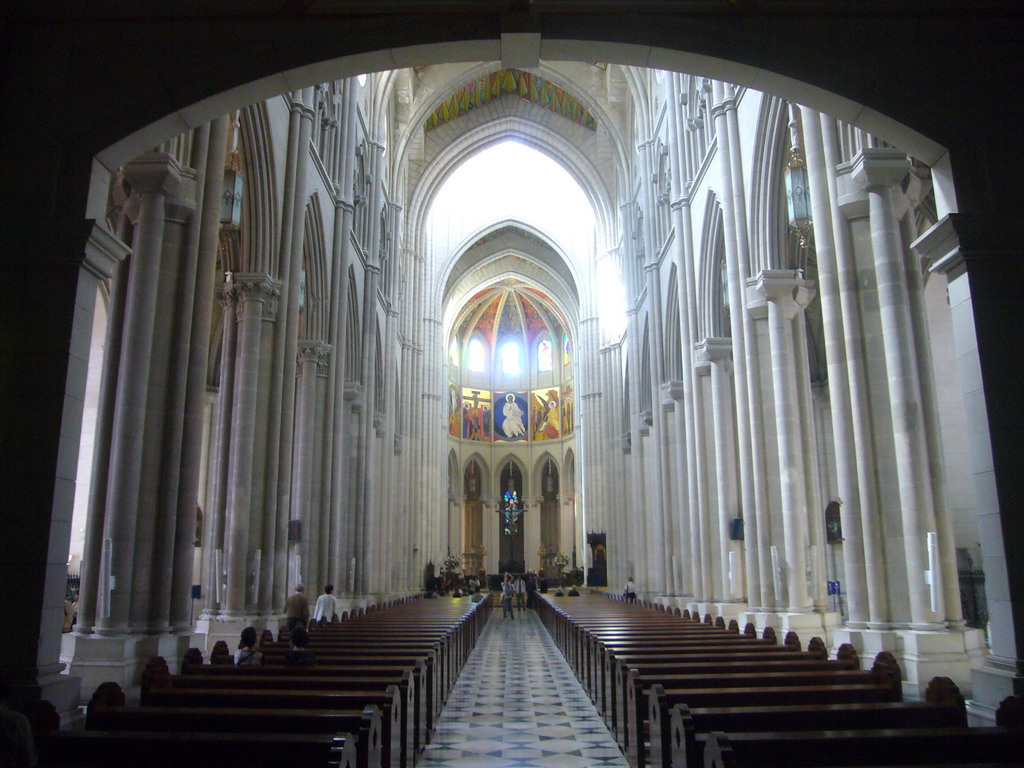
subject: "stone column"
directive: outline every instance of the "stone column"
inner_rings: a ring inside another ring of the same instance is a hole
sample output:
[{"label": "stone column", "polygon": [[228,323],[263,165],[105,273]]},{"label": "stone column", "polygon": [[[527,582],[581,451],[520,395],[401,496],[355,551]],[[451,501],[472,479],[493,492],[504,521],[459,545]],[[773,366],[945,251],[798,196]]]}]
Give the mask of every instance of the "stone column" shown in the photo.
[{"label": "stone column", "polygon": [[1024,695],[1024,632],[1020,625],[1024,595],[1024,558],[1017,556],[1024,548],[1024,525],[1019,514],[1014,513],[1021,496],[1019,377],[1009,374],[1017,368],[1019,345],[1006,343],[1005,329],[1022,327],[1021,310],[1024,306],[1020,282],[1007,277],[1020,255],[1019,225],[1005,219],[992,220],[954,213],[945,216],[912,244],[916,251],[931,261],[931,271],[946,276],[953,322],[959,377],[968,419],[967,426],[985,576],[989,617],[990,651],[982,668],[973,670],[968,711],[972,724],[992,725],[996,706],[1008,695]]},{"label": "stone column", "polygon": [[868,194],[872,245],[878,288],[883,342],[886,358],[903,530],[904,551],[908,581],[912,629],[939,629],[943,627],[941,611],[932,611],[924,571],[928,568],[925,533],[936,531],[919,379],[899,228],[893,205],[893,186],[899,184],[910,167],[905,155],[896,150],[864,148],[853,161],[853,180],[862,185]]},{"label": "stone column", "polygon": [[109,545],[104,547],[109,553],[109,589],[98,583],[99,602],[94,630],[97,634],[119,634],[129,629],[133,573],[145,566],[135,555],[135,536],[144,447],[148,385],[167,200],[181,192],[185,184],[184,170],[170,154],[150,153],[131,163],[124,172],[139,198],[132,263],[128,280],[128,293],[125,314],[125,333],[122,344],[112,439],[104,536]]},{"label": "stone column", "polygon": [[331,347],[319,340],[304,340],[298,342],[298,382],[296,396],[295,445],[293,457],[295,489],[291,501],[290,519],[301,521],[301,530],[303,573],[309,579],[318,584],[321,566],[319,555],[320,543],[320,516],[312,505],[312,488],[314,481],[314,444],[317,431],[316,417],[317,381],[320,369],[327,365]]},{"label": "stone column", "polygon": [[[728,602],[733,599],[734,591],[730,586],[729,556],[732,551],[730,532],[732,520],[737,514],[735,456],[731,368],[732,344],[728,338],[706,338],[697,345],[697,355],[709,364],[711,375],[712,402],[718,507],[717,514],[717,534],[720,563],[718,586],[715,592],[716,600]],[[740,566],[738,560],[733,564],[738,571]],[[736,578],[737,586],[742,583],[742,578]]]},{"label": "stone column", "polygon": [[[868,369],[864,345],[864,326],[859,300],[859,275],[848,221],[840,203],[837,170],[841,157],[835,119],[822,114],[820,122],[836,263],[835,268],[838,287],[847,373],[852,437],[855,452],[857,496],[860,510],[855,510],[863,536],[865,597],[867,604],[867,620],[869,629],[885,629],[889,620],[889,607],[884,576],[884,560],[880,519],[875,456],[868,382]],[[845,533],[846,516],[843,520]]]},{"label": "stone column", "polygon": [[806,282],[790,271],[766,270],[750,281],[751,287],[767,301],[769,338],[772,360],[772,375],[776,420],[785,550],[785,583],[787,611],[797,613],[808,612],[813,608],[807,586],[808,509],[804,476],[804,459],[798,395],[797,368],[793,339],[792,322],[808,299]]},{"label": "stone column", "polygon": [[904,258],[904,264],[921,389],[922,407],[924,413],[929,469],[939,544],[944,614],[947,628],[957,630],[964,629],[952,520],[947,504],[946,486],[947,482],[943,452],[938,400],[935,389],[935,381],[920,260],[909,248],[910,243],[916,240],[918,232],[912,208],[903,217],[900,222],[903,243],[907,248]]},{"label": "stone column", "polygon": [[0,576],[5,584],[16,586],[7,593],[0,635],[0,673],[13,684],[16,698],[25,701],[49,700],[62,713],[71,714],[78,704],[79,678],[60,673],[61,632],[76,472],[93,315],[99,281],[110,278],[129,248],[100,226],[88,221],[66,226],[53,221],[31,226],[15,216],[0,239],[0,255],[4,262],[4,280],[0,285],[0,325],[5,329],[0,345],[0,370],[18,373],[4,377],[4,394],[0,403],[0,513],[5,525],[0,541]]},{"label": "stone column", "polygon": [[[738,446],[741,505],[744,511],[745,535],[755,546],[747,545],[747,565],[751,580],[748,601],[762,607],[772,606],[774,602],[768,591],[772,582],[767,555],[766,533],[768,526],[766,504],[767,487],[762,446],[763,437],[762,418],[756,390],[750,383],[759,381],[759,369],[753,320],[746,308],[745,295],[749,261],[744,208],[737,210],[737,200],[743,201],[742,190],[737,193],[735,186],[742,183],[742,167],[732,148],[732,135],[736,133],[735,125],[730,132],[730,110],[735,121],[735,102],[731,88],[716,80],[713,84],[714,105],[712,109],[718,146],[722,192],[721,199],[725,237],[726,266],[730,311],[730,335],[732,339],[737,423],[740,428]],[[751,573],[756,564],[758,573],[756,580]],[[759,585],[761,594],[754,594],[754,588]]]},{"label": "stone column", "polygon": [[220,609],[225,576],[222,559],[225,545],[224,537],[228,494],[230,483],[230,453],[235,381],[234,375],[237,356],[237,335],[238,327],[234,290],[229,287],[219,293],[223,319],[222,324],[221,371],[211,451],[212,455],[211,480],[207,506],[208,520],[204,540],[203,586],[205,593],[203,620],[214,617]]},{"label": "stone column", "polygon": [[814,232],[826,352],[838,495],[841,506],[845,592],[847,597],[848,623],[849,628],[865,628],[869,619],[868,604],[869,599],[865,566],[864,542],[860,516],[860,491],[857,480],[856,455],[853,439],[850,392],[836,261],[835,239],[833,231],[821,127],[818,113],[801,107],[806,157],[814,225]]},{"label": "stone column", "polygon": [[653,426],[655,435],[654,458],[654,471],[659,484],[655,498],[656,502],[648,505],[654,518],[652,529],[658,531],[661,566],[657,589],[664,594],[675,594],[675,575],[672,566],[672,543],[674,539],[674,521],[670,513],[671,485],[668,469],[669,461],[669,448],[667,432],[667,421],[661,395],[664,375],[662,362],[664,358],[663,307],[661,299],[661,284],[658,261],[644,264],[649,305],[650,329],[651,394]]},{"label": "stone column", "polygon": [[[182,437],[181,475],[176,524],[170,621],[171,631],[180,632],[191,631],[191,596],[193,548],[193,533],[201,467],[204,413],[206,400],[206,380],[208,367],[220,225],[220,207],[230,118],[223,116],[210,125],[209,148],[201,207],[194,303],[192,309]],[[204,516],[209,520],[212,512],[207,505]]]},{"label": "stone column", "polygon": [[220,614],[227,618],[243,618],[250,609],[248,598],[248,577],[250,549],[248,530],[253,511],[251,503],[253,483],[260,480],[252,477],[260,362],[260,351],[263,320],[275,318],[281,285],[265,274],[251,273],[236,273],[233,278],[238,327],[232,423],[224,541],[227,587]]}]

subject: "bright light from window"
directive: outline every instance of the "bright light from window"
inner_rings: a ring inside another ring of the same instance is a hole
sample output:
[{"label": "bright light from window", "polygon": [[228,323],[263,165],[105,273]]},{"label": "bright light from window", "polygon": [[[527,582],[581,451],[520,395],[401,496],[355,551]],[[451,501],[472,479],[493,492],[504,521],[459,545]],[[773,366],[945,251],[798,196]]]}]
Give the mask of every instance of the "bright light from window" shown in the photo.
[{"label": "bright light from window", "polygon": [[520,372],[520,356],[519,345],[511,341],[504,344],[501,351],[502,370],[503,374],[510,375],[518,375]]},{"label": "bright light from window", "polygon": [[561,166],[545,154],[512,140],[494,145],[469,158],[453,171],[435,198],[430,211],[429,221],[439,252],[446,252],[457,246],[473,233],[495,222],[508,219],[519,220],[548,234],[566,251],[582,261],[593,253],[595,218],[590,202],[575,179]]},{"label": "bright light from window", "polygon": [[451,364],[456,366],[459,364],[458,343],[457,339],[453,338],[450,345],[449,350],[450,360]]},{"label": "bright light from window", "polygon": [[545,338],[540,341],[538,348],[538,372],[550,372],[553,367],[552,345],[550,339]]},{"label": "bright light from window", "polygon": [[363,74],[359,74],[356,78],[358,83],[361,87],[365,85],[367,80],[367,76],[364,72]]},{"label": "bright light from window", "polygon": [[470,371],[477,373],[481,373],[485,371],[486,365],[486,351],[481,341],[475,338],[470,341],[468,348],[468,361],[467,366]]}]

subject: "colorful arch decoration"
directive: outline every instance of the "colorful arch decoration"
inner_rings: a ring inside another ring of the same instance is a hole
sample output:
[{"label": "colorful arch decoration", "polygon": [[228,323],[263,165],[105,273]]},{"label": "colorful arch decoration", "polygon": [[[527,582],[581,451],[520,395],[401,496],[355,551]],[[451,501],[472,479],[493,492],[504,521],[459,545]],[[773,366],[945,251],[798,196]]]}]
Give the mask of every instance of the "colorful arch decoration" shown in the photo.
[{"label": "colorful arch decoration", "polygon": [[585,128],[596,131],[598,121],[576,98],[558,86],[537,75],[517,69],[501,69],[470,82],[459,88],[439,105],[426,119],[423,126],[425,131],[430,131],[496,99],[509,95],[515,95],[556,113]]}]

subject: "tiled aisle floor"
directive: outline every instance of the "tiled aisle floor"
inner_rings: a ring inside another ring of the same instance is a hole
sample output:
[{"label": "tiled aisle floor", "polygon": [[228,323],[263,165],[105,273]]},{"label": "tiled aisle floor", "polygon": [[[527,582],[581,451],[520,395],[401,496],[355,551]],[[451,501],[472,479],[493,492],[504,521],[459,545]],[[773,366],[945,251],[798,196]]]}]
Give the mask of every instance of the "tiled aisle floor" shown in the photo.
[{"label": "tiled aisle floor", "polygon": [[589,699],[534,612],[517,612],[516,620],[504,620],[497,608],[463,671],[442,714],[432,740],[418,765],[424,768],[528,768],[626,768],[627,763]]}]

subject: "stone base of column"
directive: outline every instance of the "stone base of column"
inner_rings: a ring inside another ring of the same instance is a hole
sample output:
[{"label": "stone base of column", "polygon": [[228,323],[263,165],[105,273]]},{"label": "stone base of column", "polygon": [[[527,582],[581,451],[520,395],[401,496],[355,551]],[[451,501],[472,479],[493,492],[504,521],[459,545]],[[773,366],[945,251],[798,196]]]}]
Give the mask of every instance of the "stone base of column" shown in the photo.
[{"label": "stone base of column", "polygon": [[883,630],[842,628],[834,633],[830,645],[834,651],[842,643],[851,643],[860,655],[862,668],[870,668],[876,654],[882,651],[890,651],[900,666],[903,678],[903,696],[908,699],[923,699],[929,682],[935,676],[949,677],[960,689],[965,698],[970,697],[972,692],[972,672],[981,668],[987,654],[982,630],[973,630],[925,632],[905,629]]},{"label": "stone base of column", "polygon": [[759,637],[766,626],[771,626],[775,631],[779,643],[783,643],[786,633],[792,631],[797,634],[804,650],[812,637],[821,637],[827,645],[832,646],[832,636],[841,626],[841,614],[834,612],[786,612],[749,611],[740,613],[737,619],[742,630],[746,623],[753,623]]},{"label": "stone base of column", "polygon": [[62,728],[71,728],[82,727],[84,716],[79,708],[81,681],[79,677],[61,672],[66,668],[66,664],[56,664],[37,670],[34,681],[26,683],[20,682],[12,683],[13,700],[20,703],[34,702],[44,700],[52,704],[60,716]]},{"label": "stone base of column", "polygon": [[1006,697],[1014,695],[1024,695],[1024,676],[1009,669],[1003,669],[987,664],[979,669],[973,669],[971,675],[971,699],[967,702],[968,722],[970,726],[995,726],[995,710]]},{"label": "stone base of column", "polygon": [[168,634],[148,635],[136,634],[107,636],[70,634],[64,642],[63,648],[71,657],[70,673],[81,679],[81,701],[85,704],[102,682],[112,681],[121,686],[129,703],[138,703],[142,671],[152,656],[163,656],[172,672],[177,672],[182,658],[190,643],[190,634]]},{"label": "stone base of column", "polygon": [[740,622],[741,615],[747,614],[748,607],[746,603],[738,602],[719,602],[712,604],[713,610],[710,611],[713,616],[722,616],[725,620],[727,627],[730,620],[735,619],[739,625],[741,632],[746,622]]},{"label": "stone base of column", "polygon": [[284,617],[280,615],[255,615],[239,617],[226,617],[202,613],[196,623],[196,627],[190,638],[190,645],[199,649],[207,661],[215,643],[222,640],[227,643],[229,651],[233,654],[238,647],[241,631],[247,627],[254,626],[259,634],[265,629],[271,629],[276,639],[279,628],[284,624]]}]

